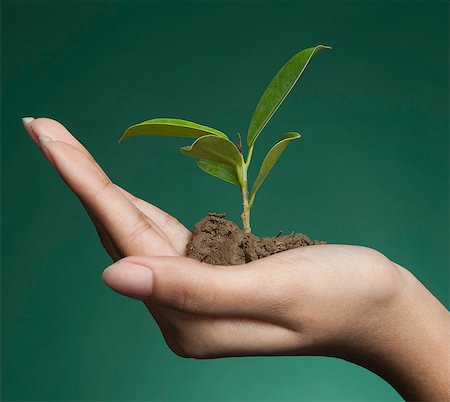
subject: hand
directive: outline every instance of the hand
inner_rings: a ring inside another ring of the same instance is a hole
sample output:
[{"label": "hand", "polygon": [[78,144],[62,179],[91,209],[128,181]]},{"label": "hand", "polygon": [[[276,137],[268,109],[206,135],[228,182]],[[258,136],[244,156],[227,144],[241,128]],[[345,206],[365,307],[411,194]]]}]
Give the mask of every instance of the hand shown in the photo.
[{"label": "hand", "polygon": [[317,245],[291,250],[240,266],[211,266],[186,257],[184,249],[191,234],[181,223],[158,208],[135,197],[111,182],[87,151],[61,124],[41,117],[24,125],[42,152],[85,206],[98,232],[103,245],[114,260],[122,259],[105,270],[103,276],[105,283],[118,292],[143,301],[157,322],[169,347],[180,356],[200,358],[253,355],[324,355],[342,358],[364,366],[385,378],[405,397],[418,399],[445,398],[448,368],[443,352],[448,334],[449,313],[410,273],[378,252],[365,247],[341,245]]}]

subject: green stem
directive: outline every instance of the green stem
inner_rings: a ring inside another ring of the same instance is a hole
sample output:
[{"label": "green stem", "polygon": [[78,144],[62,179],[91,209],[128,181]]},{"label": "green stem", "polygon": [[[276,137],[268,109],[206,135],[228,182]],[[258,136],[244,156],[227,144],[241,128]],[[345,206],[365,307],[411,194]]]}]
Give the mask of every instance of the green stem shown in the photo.
[{"label": "green stem", "polygon": [[241,173],[242,180],[241,183],[241,190],[243,202],[243,211],[241,217],[243,225],[243,229],[245,233],[251,233],[250,218],[250,213],[251,205],[249,204],[248,193],[248,180],[247,175],[248,167],[250,163],[253,151],[253,146],[250,146],[246,162],[242,164]]},{"label": "green stem", "polygon": [[247,159],[245,164],[247,165],[247,169],[249,165],[252,157],[253,151],[253,145],[249,147],[249,149]]},{"label": "green stem", "polygon": [[242,202],[243,207],[243,211],[241,215],[241,217],[243,225],[243,229],[245,233],[249,233],[251,232],[250,221],[250,209],[248,199],[248,191],[247,170],[247,166],[243,164],[242,177],[243,179],[241,188],[243,203]]}]

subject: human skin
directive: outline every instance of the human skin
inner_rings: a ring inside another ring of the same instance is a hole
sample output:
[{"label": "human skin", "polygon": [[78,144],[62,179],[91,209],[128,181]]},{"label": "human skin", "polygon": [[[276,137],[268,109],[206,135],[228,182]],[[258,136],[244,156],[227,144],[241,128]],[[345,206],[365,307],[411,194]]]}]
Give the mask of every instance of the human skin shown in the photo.
[{"label": "human skin", "polygon": [[407,400],[450,401],[450,313],[411,273],[379,252],[366,247],[334,244],[309,246],[286,251],[240,266],[212,266],[186,257],[186,245],[192,234],[180,222],[155,206],[136,197],[112,183],[81,143],[59,122],[46,118],[24,118],[24,125],[32,140],[84,206],[95,226],[103,246],[115,262],[103,272],[103,281],[118,293],[143,301],[158,324],[168,346],[179,356],[200,359],[233,356],[268,355],[317,355],[341,358],[367,368],[385,379]]}]

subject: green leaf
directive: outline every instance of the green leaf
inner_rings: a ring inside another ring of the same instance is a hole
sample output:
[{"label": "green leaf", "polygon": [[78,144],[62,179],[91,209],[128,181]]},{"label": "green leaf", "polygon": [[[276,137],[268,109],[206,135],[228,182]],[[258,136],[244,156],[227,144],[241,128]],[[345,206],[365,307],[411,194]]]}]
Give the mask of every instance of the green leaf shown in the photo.
[{"label": "green leaf", "polygon": [[228,138],[227,135],[216,129],[185,120],[166,118],[155,118],[157,119],[148,120],[132,126],[127,129],[119,140],[119,144],[126,139],[134,136],[147,135],[176,136],[181,137],[189,137],[198,138],[210,134],[224,138]]},{"label": "green leaf", "polygon": [[301,137],[300,133],[290,132],[286,132],[280,139],[269,151],[264,159],[257,177],[253,185],[250,197],[250,206],[252,206],[255,195],[273,167],[280,156],[289,143],[293,140]]},{"label": "green leaf", "polygon": [[213,135],[206,135],[199,138],[190,146],[180,148],[181,152],[189,156],[198,158],[211,160],[234,167],[237,166],[241,166],[243,162],[242,156],[234,143],[227,139]]},{"label": "green leaf", "polygon": [[248,145],[252,146],[264,128],[292,89],[302,74],[312,57],[321,49],[331,49],[330,46],[319,45],[314,47],[308,48],[301,51],[292,57],[278,72],[273,78],[264,92],[257,105],[251,120],[248,131],[247,138]]},{"label": "green leaf", "polygon": [[240,185],[235,167],[233,167],[215,161],[204,159],[200,159],[197,163],[197,165],[200,169],[209,174],[225,181],[232,184],[236,185]]}]

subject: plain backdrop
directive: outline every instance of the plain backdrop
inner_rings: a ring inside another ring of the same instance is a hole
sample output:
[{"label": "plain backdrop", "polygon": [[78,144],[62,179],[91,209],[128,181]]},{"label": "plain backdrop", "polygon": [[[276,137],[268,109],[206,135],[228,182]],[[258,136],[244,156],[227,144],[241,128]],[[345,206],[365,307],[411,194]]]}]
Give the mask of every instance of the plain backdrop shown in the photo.
[{"label": "plain backdrop", "polygon": [[413,272],[443,303],[448,303],[448,184],[448,1],[331,1],[327,2],[247,1],[30,1],[2,0],[2,119],[1,123],[2,191],[2,401],[124,400],[273,400],[400,401],[396,392],[373,373],[341,360],[312,357],[256,357],[197,361],[178,358],[167,348],[157,327],[141,303],[118,296],[101,283],[101,271],[110,264],[81,205],[39,153],[22,128],[21,116],[48,117],[60,121],[87,146],[114,181],[176,216],[190,228],[209,211],[222,212],[239,223],[240,197],[238,189],[205,174],[177,150],[190,142],[180,138],[139,137],[118,145],[118,138],[128,126],[155,117],[179,117],[217,128],[234,137],[237,131],[245,134],[255,105],[272,76],[297,51],[321,43],[334,47],[318,54],[259,139],[251,172],[253,178],[266,151],[286,130],[298,131],[304,136],[288,148],[258,193],[251,216],[254,233],[266,236],[297,231],[328,242],[363,245],[375,248]]}]

